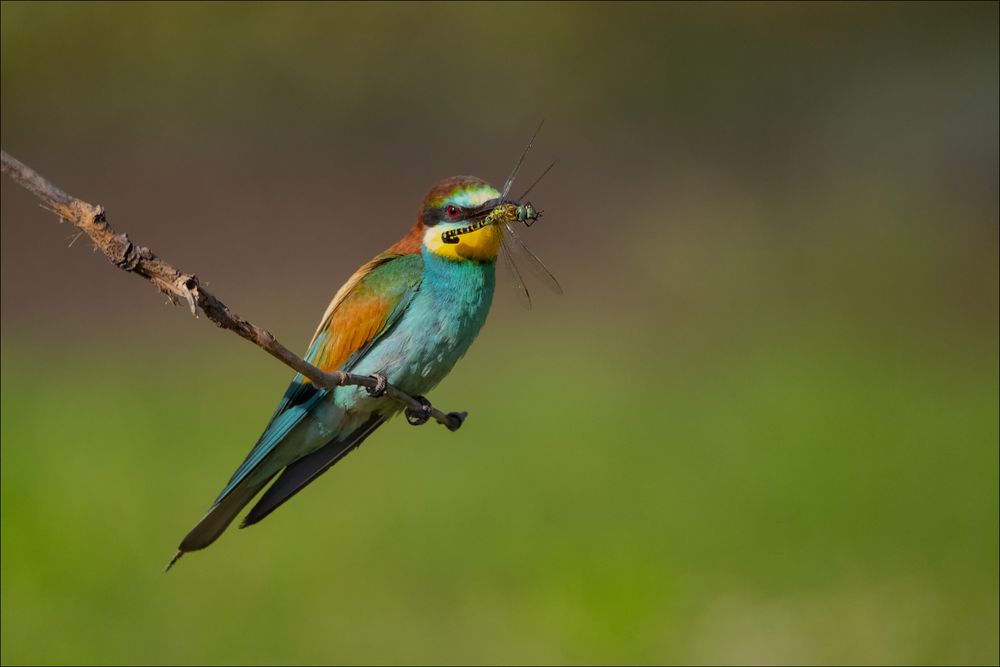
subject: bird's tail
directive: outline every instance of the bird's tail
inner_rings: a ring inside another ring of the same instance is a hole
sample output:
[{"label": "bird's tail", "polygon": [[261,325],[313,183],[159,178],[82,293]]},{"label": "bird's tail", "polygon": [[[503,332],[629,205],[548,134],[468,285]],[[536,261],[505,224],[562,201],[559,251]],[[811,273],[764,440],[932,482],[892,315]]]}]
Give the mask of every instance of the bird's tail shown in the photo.
[{"label": "bird's tail", "polygon": [[[386,421],[386,417],[376,413],[345,437],[332,440],[321,448],[287,466],[279,477],[247,515],[240,528],[259,522],[357,447],[379,426]],[[202,519],[184,538],[166,569],[168,571],[184,553],[203,549],[214,542],[242,510],[273,478],[274,474],[258,481],[252,475],[244,479],[219,499]]]},{"label": "bird's tail", "polygon": [[183,538],[176,553],[166,568],[167,572],[181,556],[185,553],[202,549],[213,543],[235,518],[238,513],[248,504],[272,478],[268,477],[262,480],[246,479],[238,485],[228,494],[217,502],[188,534]]}]

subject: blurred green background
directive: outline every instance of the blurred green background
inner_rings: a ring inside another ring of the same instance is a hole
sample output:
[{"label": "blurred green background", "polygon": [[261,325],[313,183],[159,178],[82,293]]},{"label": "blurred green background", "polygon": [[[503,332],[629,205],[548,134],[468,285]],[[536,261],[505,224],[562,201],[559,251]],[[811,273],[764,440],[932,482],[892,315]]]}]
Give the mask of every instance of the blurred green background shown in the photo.
[{"label": "blurred green background", "polygon": [[430,397],[442,408],[472,413],[460,433],[393,422],[273,517],[161,572],[178,541],[202,514],[264,426],[291,373],[258,349],[170,306],[145,282],[117,271],[5,177],[2,185],[2,663],[628,663],[697,662],[998,663],[998,4],[76,4],[3,2],[2,12],[2,147],[72,193],[107,207],[111,222],[185,270],[197,272],[221,298],[301,353],[330,296],[355,268],[404,233],[429,185],[453,173],[473,173],[499,184],[540,118],[547,121],[521,179],[522,188],[554,157],[561,162],[531,196],[547,215],[524,235],[565,286],[563,299],[538,290],[530,313],[502,281],[489,323],[467,357]]}]

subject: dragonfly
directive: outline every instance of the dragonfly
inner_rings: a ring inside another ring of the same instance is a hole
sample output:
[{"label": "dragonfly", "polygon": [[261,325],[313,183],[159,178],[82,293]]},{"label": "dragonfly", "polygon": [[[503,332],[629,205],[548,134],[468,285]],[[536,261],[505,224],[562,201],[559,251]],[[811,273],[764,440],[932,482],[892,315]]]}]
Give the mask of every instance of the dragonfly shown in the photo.
[{"label": "dragonfly", "polygon": [[560,296],[564,293],[558,281],[539,258],[527,246],[515,229],[517,222],[529,228],[543,215],[525,198],[555,165],[557,161],[553,161],[517,199],[508,199],[508,195],[528,153],[532,147],[535,139],[542,126],[544,120],[535,131],[510,173],[498,198],[485,203],[472,217],[472,222],[464,227],[447,231],[442,234],[442,242],[447,243],[458,243],[458,237],[490,225],[500,227],[501,251],[520,303],[530,311],[532,303],[531,295],[518,265],[525,266],[550,290]]}]

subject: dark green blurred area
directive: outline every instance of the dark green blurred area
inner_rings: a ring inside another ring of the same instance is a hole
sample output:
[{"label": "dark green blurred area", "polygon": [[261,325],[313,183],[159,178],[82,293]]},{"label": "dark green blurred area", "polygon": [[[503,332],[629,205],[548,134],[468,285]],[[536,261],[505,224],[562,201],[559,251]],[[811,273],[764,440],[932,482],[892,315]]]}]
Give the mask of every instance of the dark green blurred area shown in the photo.
[{"label": "dark green blurred area", "polygon": [[565,284],[563,299],[537,290],[535,309],[525,312],[502,281],[489,323],[467,357],[431,396],[438,406],[472,413],[460,433],[394,422],[272,517],[160,572],[181,536],[198,519],[260,432],[290,374],[254,347],[168,306],[148,285],[109,266],[11,182],[2,180],[2,663],[26,663],[998,663],[1000,560],[998,245],[998,5],[983,4],[45,4],[2,3],[2,147],[75,195],[107,206],[111,222],[185,270],[196,271],[223,300],[300,352],[329,299],[354,268],[402,235],[431,183],[456,172],[501,182],[539,118],[547,121],[519,183],[523,189],[553,157],[561,162],[530,197],[547,215],[523,235]]}]

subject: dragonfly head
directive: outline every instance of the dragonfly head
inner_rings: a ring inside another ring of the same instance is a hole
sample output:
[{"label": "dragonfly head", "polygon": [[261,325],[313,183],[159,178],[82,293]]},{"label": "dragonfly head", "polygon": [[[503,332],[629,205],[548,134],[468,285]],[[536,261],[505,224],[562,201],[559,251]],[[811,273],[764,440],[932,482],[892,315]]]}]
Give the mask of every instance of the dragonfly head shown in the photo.
[{"label": "dragonfly head", "polygon": [[526,202],[517,207],[517,220],[525,225],[529,227],[541,217],[542,217],[542,211],[535,209],[531,202]]}]

